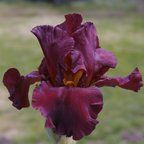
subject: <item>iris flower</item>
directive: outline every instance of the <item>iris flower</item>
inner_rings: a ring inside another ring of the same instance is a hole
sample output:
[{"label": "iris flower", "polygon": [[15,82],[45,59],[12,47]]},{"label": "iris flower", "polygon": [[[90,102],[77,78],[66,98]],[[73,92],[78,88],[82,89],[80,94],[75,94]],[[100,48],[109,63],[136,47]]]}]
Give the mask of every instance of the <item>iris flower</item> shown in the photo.
[{"label": "iris flower", "polygon": [[97,117],[103,106],[103,98],[99,87],[108,86],[114,87],[116,86],[137,92],[142,85],[142,77],[137,67],[135,68],[132,73],[125,77],[109,77],[104,74],[111,68],[115,68],[117,64],[116,57],[109,51],[100,46],[99,39],[94,24],[91,22],[82,23],[82,18],[80,14],[69,14],[65,16],[65,20],[63,23],[56,26],[43,25],[37,26],[32,29],[32,33],[37,37],[43,52],[44,56],[37,70],[30,73],[25,76],[21,75],[17,69],[11,67],[4,75],[3,82],[8,90],[10,95],[9,99],[11,100],[14,107],[21,109],[29,106],[28,92],[30,85],[39,82],[33,91],[32,102],[33,108],[38,109],[46,120],[45,127],[52,129],[53,132],[59,135],[64,135],[67,137],[71,137],[75,140],[78,140],[91,133],[95,128],[98,123]]}]

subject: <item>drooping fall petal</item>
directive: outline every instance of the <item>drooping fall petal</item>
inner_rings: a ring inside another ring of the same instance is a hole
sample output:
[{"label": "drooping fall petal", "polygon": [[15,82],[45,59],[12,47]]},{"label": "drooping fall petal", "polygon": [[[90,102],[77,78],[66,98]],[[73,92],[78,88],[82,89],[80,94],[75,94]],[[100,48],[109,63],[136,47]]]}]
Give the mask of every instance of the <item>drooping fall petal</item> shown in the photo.
[{"label": "drooping fall petal", "polygon": [[25,76],[25,77],[20,75],[19,71],[17,69],[13,68],[10,69],[4,74],[3,81],[4,84],[8,90],[10,95],[9,99],[13,102],[13,106],[17,108],[17,109],[21,109],[22,108],[27,107],[29,106],[28,93],[30,85],[33,84],[41,79],[39,73],[35,71]]},{"label": "drooping fall petal", "polygon": [[43,52],[44,53],[48,68],[48,72],[53,81],[54,81],[57,74],[57,69],[61,63],[62,66],[63,62],[63,59],[65,54],[71,50],[72,50],[74,45],[74,41],[73,38],[68,35],[66,31],[64,31],[61,29],[57,27],[55,27],[55,28],[51,26],[44,25],[42,26],[38,26],[32,29],[32,32],[38,39],[42,48]]},{"label": "drooping fall petal", "polygon": [[96,119],[98,114],[101,110],[103,104],[102,95],[98,88],[92,87],[87,88],[69,87],[53,87],[49,86],[46,82],[42,82],[42,84],[36,87],[36,88],[33,93],[32,102],[33,107],[39,110],[46,119],[46,125],[44,125],[48,128],[52,128],[54,132],[61,135],[65,135],[69,137],[72,136],[74,140],[78,140],[85,136],[85,135],[89,135],[94,129],[96,125],[98,122]]},{"label": "drooping fall petal", "polygon": [[113,87],[118,86],[122,88],[131,90],[136,92],[143,86],[142,81],[142,77],[138,69],[139,68],[135,68],[131,74],[125,77],[116,77],[112,78],[105,76],[104,76],[94,84],[99,87],[106,86],[111,86]]}]

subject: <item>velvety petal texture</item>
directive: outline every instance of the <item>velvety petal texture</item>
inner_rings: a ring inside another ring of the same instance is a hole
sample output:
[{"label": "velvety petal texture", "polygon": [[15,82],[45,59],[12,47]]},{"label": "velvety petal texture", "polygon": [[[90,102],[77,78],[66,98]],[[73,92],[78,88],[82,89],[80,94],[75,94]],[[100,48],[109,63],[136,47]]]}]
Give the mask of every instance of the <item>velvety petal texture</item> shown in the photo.
[{"label": "velvety petal texture", "polygon": [[65,59],[65,70],[66,70],[70,69],[71,71],[71,72],[75,73],[80,70],[82,70],[86,72],[87,70],[86,71],[85,61],[83,56],[79,51],[75,50],[71,51],[66,55],[64,61]]},{"label": "velvety petal texture", "polygon": [[94,68],[93,68],[95,64],[95,57],[94,55],[96,47],[97,44],[95,43],[97,42],[96,39],[96,30],[93,24],[94,23],[86,23],[80,27],[73,35],[75,42],[75,49],[79,50],[82,54],[85,60],[86,67],[87,71],[87,75],[88,75],[86,82],[86,85],[89,85],[90,82],[94,73]]},{"label": "velvety petal texture", "polygon": [[78,29],[82,22],[82,20],[83,20],[81,15],[79,14],[74,14],[76,13],[72,14],[65,15],[65,22],[57,26],[58,27],[66,31],[68,31],[66,32],[70,35]]},{"label": "velvety petal texture", "polygon": [[48,25],[44,25],[42,26],[38,26],[32,29],[32,31],[34,34],[38,39],[42,48],[43,52],[44,53],[47,64],[49,74],[53,82],[57,74],[57,67],[60,67],[58,66],[63,64],[63,62],[64,56],[71,50],[72,50],[74,46],[74,42],[73,38],[69,36],[66,32],[57,27],[47,26]]},{"label": "velvety petal texture", "polygon": [[110,68],[115,68],[117,64],[117,60],[115,56],[109,51],[102,48],[98,48],[100,49],[96,49],[94,55],[95,61],[94,59],[95,63],[94,68],[94,73],[92,79],[90,83],[90,85],[94,83],[98,80],[99,80],[101,76],[105,74]]},{"label": "velvety petal texture", "polygon": [[118,86],[125,89],[131,90],[136,92],[143,86],[142,81],[142,77],[138,69],[139,68],[135,68],[131,74],[125,77],[116,77],[112,78],[105,76],[104,76],[94,84],[99,87],[106,86],[111,86],[113,87]]},{"label": "velvety petal texture", "polygon": [[102,48],[97,49],[95,51],[95,56],[94,54],[95,58],[95,72],[100,71],[100,69],[102,69],[104,67],[115,68],[117,63],[116,57],[110,52],[109,51]]},{"label": "velvety petal texture", "polygon": [[38,68],[40,74],[44,75],[48,75],[48,69],[47,62],[45,58],[43,58]]},{"label": "velvety petal texture", "polygon": [[45,58],[43,58],[38,68],[39,73],[41,76],[42,80],[50,80],[49,73],[48,74],[48,69],[47,62]]},{"label": "velvety petal texture", "polygon": [[84,88],[64,87],[60,87],[58,88],[49,86],[46,82],[42,82],[42,84],[36,87],[33,93],[32,102],[33,107],[40,110],[42,114],[46,119],[46,127],[48,128],[52,128],[54,132],[60,135],[65,135],[69,137],[72,136],[74,140],[78,140],[85,136],[85,135],[89,135],[94,129],[96,125],[98,122],[96,119],[98,114],[101,110],[103,105],[102,95],[99,89],[94,87]]},{"label": "velvety petal texture", "polygon": [[104,74],[111,68],[115,68],[117,64],[117,60],[113,53],[101,47],[95,26],[92,22],[81,23],[83,20],[81,14],[71,14],[65,15],[65,21],[55,27],[47,25],[43,25],[37,26],[32,29],[32,33],[37,37],[44,55],[37,71],[30,73],[25,76],[21,75],[17,69],[13,68],[9,69],[4,75],[3,82],[9,92],[10,96],[9,98],[12,102],[14,107],[18,109],[30,106],[29,105],[28,93],[30,85],[39,82],[33,92],[32,103],[33,108],[38,109],[45,118],[46,120],[45,126],[52,129],[57,135],[64,135],[68,137],[72,136],[74,140],[79,140],[85,136],[90,134],[95,128],[98,122],[97,117],[103,106],[103,100],[102,95],[98,87],[109,86],[115,87],[116,86],[137,92],[143,85],[143,80],[141,74],[137,68],[129,75],[125,77],[109,77]]},{"label": "velvety petal texture", "polygon": [[38,72],[33,72],[24,77],[25,76],[21,76],[18,70],[14,68],[9,69],[4,75],[3,80],[4,85],[6,86],[8,90],[10,95],[9,99],[13,102],[13,106],[17,108],[17,109],[21,109],[22,108],[27,107],[29,106],[28,93],[30,85],[38,81],[40,81],[40,76]]}]

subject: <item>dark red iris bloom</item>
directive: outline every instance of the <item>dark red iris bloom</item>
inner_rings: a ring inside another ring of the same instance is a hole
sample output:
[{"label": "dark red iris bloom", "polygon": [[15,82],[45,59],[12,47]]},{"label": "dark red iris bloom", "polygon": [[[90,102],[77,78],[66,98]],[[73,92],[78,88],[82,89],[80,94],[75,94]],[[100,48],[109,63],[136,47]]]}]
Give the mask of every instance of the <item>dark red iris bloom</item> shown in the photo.
[{"label": "dark red iris bloom", "polygon": [[64,23],[61,24],[54,27],[48,25],[38,26],[32,29],[32,33],[36,36],[40,44],[43,51],[44,57],[37,71],[35,71],[25,76],[21,76],[18,70],[13,68],[9,69],[4,75],[3,81],[8,90],[10,94],[9,99],[13,102],[13,106],[19,109],[29,106],[28,93],[30,85],[36,82],[41,82],[36,87],[33,93],[32,100],[32,104],[33,108],[40,110],[41,114],[46,118],[45,128],[50,128],[57,134],[61,135],[65,135],[68,137],[72,136],[74,140],[78,140],[85,136],[90,134],[94,130],[97,123],[98,123],[97,118],[98,114],[102,109],[103,105],[103,101],[102,94],[98,87],[107,86],[111,86],[113,87],[118,86],[122,88],[132,90],[137,92],[142,85],[142,77],[137,67],[130,75],[123,77],[117,77],[111,78],[104,75],[110,68],[115,68],[117,63],[115,56],[110,52],[100,47],[99,41],[95,27],[93,23],[89,22],[82,24],[82,19],[81,15],[77,14],[70,14],[65,16],[66,19]]}]

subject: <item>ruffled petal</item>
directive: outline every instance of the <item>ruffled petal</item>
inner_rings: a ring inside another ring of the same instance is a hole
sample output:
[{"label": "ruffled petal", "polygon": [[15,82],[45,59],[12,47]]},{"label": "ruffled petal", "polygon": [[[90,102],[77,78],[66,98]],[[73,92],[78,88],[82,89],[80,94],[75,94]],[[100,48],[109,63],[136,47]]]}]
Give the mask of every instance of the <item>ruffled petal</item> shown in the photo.
[{"label": "ruffled petal", "polygon": [[57,70],[59,66],[59,64],[63,65],[63,61],[64,55],[72,49],[73,49],[74,44],[74,40],[68,35],[66,31],[64,31],[61,29],[57,27],[55,27],[55,28],[51,26],[44,25],[42,26],[38,26],[32,29],[32,33],[37,37],[39,41],[46,59],[47,64],[48,68],[48,72],[52,80],[54,81],[57,74]]},{"label": "ruffled petal", "polygon": [[102,109],[103,104],[102,95],[98,88],[92,87],[87,88],[69,87],[60,87],[58,88],[49,86],[46,82],[42,82],[42,84],[36,87],[36,88],[33,93],[32,102],[32,106],[36,109],[40,110],[40,111],[45,118],[46,116],[46,122],[45,126],[48,128],[52,128],[54,132],[60,135],[65,135],[68,137],[72,136],[74,140],[78,140],[85,136],[85,135],[89,135],[95,128],[95,127],[98,122],[96,119],[98,115],[98,114]]},{"label": "ruffled petal", "polygon": [[100,68],[104,67],[108,66],[107,67],[111,68],[115,68],[117,63],[116,57],[109,51],[105,49],[101,48],[97,49],[95,51],[95,71],[99,71]]},{"label": "ruffled petal", "polygon": [[66,55],[64,60],[65,64],[65,70],[71,69],[70,70],[74,73],[75,73],[80,70],[86,71],[85,62],[84,58],[80,52],[76,50],[72,50],[74,51],[71,51]]},{"label": "ruffled petal", "polygon": [[90,84],[94,83],[99,79],[100,79],[101,76],[109,70],[109,68],[115,68],[117,64],[117,60],[115,56],[109,51],[102,48],[98,48],[100,49],[96,49],[95,52],[95,59],[94,72],[92,80],[90,83]]},{"label": "ruffled petal", "polygon": [[[88,77],[86,79],[86,86],[88,86],[92,80],[93,75],[94,75],[96,70],[98,71],[100,69],[98,69],[99,67],[96,69],[97,64],[98,65],[96,61],[98,59],[96,55],[97,55],[102,51],[104,51],[105,50],[101,50],[100,45],[99,47],[99,42],[95,26],[93,25],[94,24],[89,22],[84,24],[72,35],[74,37],[75,43],[75,49],[79,50],[82,54],[85,60],[86,70],[87,68],[87,73]],[[98,54],[97,52],[98,50]],[[99,59],[100,61],[100,58]]]},{"label": "ruffled petal", "polygon": [[139,68],[135,68],[131,74],[125,77],[117,77],[113,78],[107,77],[106,76],[101,78],[101,79],[96,82],[95,85],[99,87],[106,86],[111,86],[113,87],[118,86],[125,89],[131,90],[136,92],[143,86],[142,81],[142,77],[138,69]]},{"label": "ruffled petal", "polygon": [[72,33],[76,31],[81,24],[83,19],[82,20],[82,16],[79,14],[74,14],[76,13],[72,14],[65,15],[65,22],[57,26],[58,27],[66,31],[67,31],[67,33],[71,35]]},{"label": "ruffled petal", "polygon": [[4,74],[3,81],[4,84],[8,90],[10,95],[9,99],[13,102],[13,106],[17,108],[18,109],[25,108],[23,107],[28,107],[29,105],[28,95],[29,87],[32,83],[33,84],[41,79],[39,73],[35,71],[25,76],[25,77],[20,75],[19,71],[17,69],[13,68],[10,69]]},{"label": "ruffled petal", "polygon": [[97,47],[98,46],[99,46],[98,38],[96,32],[95,25],[94,27],[93,23],[88,22],[90,23],[86,23],[83,25],[72,35],[75,41],[75,49],[79,50],[82,54],[85,60],[86,67],[87,71],[87,75],[88,75],[86,82],[86,85],[90,85],[89,84],[93,76],[94,72],[95,68],[94,70],[95,60],[95,56],[94,54]]}]

